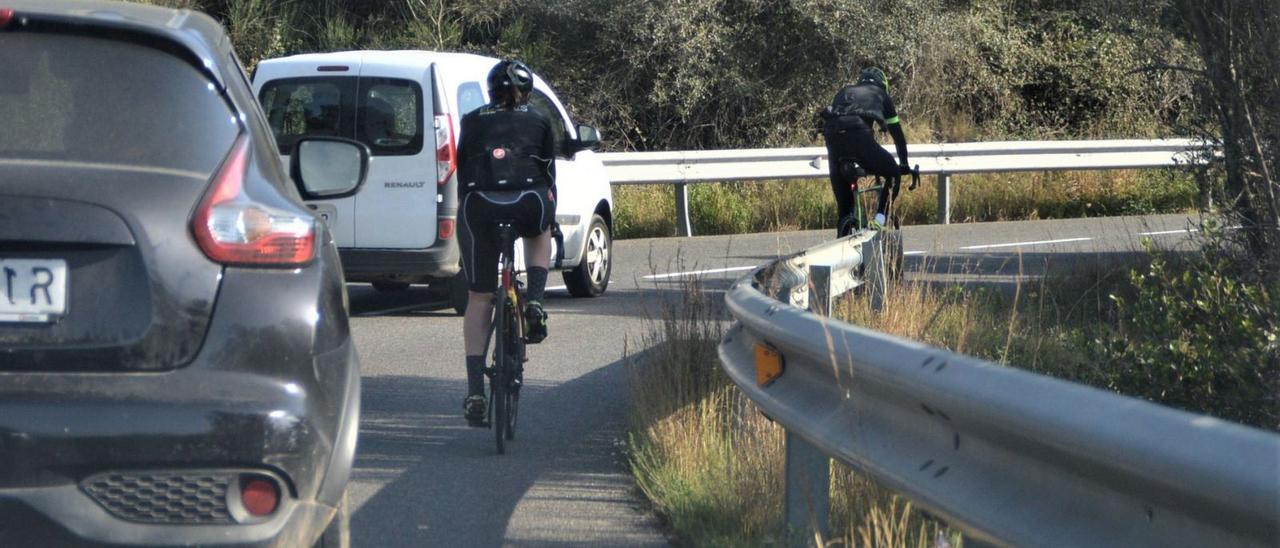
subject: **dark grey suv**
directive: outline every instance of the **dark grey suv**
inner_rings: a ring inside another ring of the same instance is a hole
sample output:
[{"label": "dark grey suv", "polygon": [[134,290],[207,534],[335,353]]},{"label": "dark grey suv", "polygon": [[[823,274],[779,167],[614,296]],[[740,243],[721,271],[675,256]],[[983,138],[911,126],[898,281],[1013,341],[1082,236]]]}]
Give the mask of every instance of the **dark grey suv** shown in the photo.
[{"label": "dark grey suv", "polygon": [[335,246],[327,229],[301,198],[350,195],[359,188],[369,164],[368,150],[356,142],[321,138],[303,141],[287,172],[226,35],[215,21],[202,14],[116,3],[50,0],[0,0],[0,546],[54,546],[88,544],[226,544],[294,546],[346,544],[346,489],[355,450],[359,403],[359,367],[348,325],[345,289]]}]

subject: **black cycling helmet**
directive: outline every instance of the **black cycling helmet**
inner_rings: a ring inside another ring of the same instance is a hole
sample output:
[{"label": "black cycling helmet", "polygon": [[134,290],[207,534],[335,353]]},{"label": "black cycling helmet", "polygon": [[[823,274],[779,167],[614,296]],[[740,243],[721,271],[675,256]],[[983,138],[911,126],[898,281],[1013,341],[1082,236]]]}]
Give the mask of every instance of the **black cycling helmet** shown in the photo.
[{"label": "black cycling helmet", "polygon": [[883,70],[876,67],[869,67],[862,70],[859,75],[858,80],[858,84],[869,83],[878,86],[887,91],[888,89],[888,80]]},{"label": "black cycling helmet", "polygon": [[527,95],[533,88],[533,74],[530,68],[522,62],[517,60],[504,60],[497,63],[488,74],[487,81],[491,94],[506,89],[516,89]]}]

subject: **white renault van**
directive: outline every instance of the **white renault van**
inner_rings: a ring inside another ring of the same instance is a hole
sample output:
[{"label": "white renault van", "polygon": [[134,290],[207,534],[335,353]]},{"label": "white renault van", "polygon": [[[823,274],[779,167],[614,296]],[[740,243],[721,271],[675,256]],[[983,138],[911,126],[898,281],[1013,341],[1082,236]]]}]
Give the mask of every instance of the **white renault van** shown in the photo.
[{"label": "white renault van", "polygon": [[[338,246],[348,282],[369,282],[382,291],[402,290],[415,282],[447,286],[454,308],[461,314],[466,302],[456,235],[456,145],[462,116],[487,103],[486,75],[498,59],[468,54],[418,51],[355,51],[291,56],[259,62],[252,83],[285,158],[299,138],[318,135],[346,137],[365,143],[372,153],[367,182],[357,194],[348,198],[308,202],[328,221]],[[590,147],[599,140],[595,128],[574,125],[553,90],[536,75],[530,104],[546,113],[560,133],[556,163],[558,198],[557,219],[564,234],[563,277],[572,296],[597,296],[606,290],[611,269],[612,197],[605,169]]]}]

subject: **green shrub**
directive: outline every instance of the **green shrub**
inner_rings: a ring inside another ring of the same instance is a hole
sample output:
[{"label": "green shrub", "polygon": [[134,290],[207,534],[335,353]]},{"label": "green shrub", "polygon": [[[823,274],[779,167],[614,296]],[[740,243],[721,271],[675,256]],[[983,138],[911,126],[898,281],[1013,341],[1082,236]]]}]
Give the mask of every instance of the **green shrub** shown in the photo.
[{"label": "green shrub", "polygon": [[729,183],[725,184],[709,184],[693,185],[689,190],[689,208],[695,234],[732,234],[750,232],[753,227],[754,209],[750,197],[750,188],[745,186],[753,183]]},{"label": "green shrub", "polygon": [[1107,386],[1120,392],[1265,428],[1280,428],[1280,294],[1275,287],[1239,278],[1241,272],[1225,258],[1210,256],[1192,258],[1182,265],[1159,253],[1147,269],[1133,271],[1130,280],[1135,292],[1129,297],[1113,296],[1120,317],[1117,327],[1098,338],[1093,352],[1103,363]]}]

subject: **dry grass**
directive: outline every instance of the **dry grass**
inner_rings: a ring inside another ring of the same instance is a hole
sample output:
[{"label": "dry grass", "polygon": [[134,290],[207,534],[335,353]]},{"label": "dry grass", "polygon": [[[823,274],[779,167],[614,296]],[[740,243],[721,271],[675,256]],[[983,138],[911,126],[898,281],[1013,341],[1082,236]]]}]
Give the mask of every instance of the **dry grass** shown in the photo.
[{"label": "dry grass", "polygon": [[[1186,211],[1196,208],[1197,187],[1189,175],[1173,171],[1119,171],[1115,172],[1055,172],[1011,173],[957,176],[952,178],[952,219],[956,222],[975,222],[1108,216]],[[690,187],[690,207],[695,233],[704,235],[786,230],[831,228],[835,223],[835,209],[829,182],[822,180],[695,184]],[[621,238],[670,236],[675,234],[673,188],[665,184],[615,187],[616,234]],[[905,224],[930,224],[937,219],[937,190],[934,177],[925,177],[917,191],[907,191],[904,186],[894,209]]]},{"label": "dry grass", "polygon": [[[708,296],[694,280],[672,299],[663,303],[641,343],[649,351],[629,361],[632,374],[632,425],[628,441],[629,462],[637,485],[682,543],[695,546],[750,546],[781,543],[784,446],[784,430],[766,418],[722,375],[715,350],[724,326],[718,296]],[[866,478],[838,464],[832,464],[831,524],[834,538],[824,544],[836,546],[930,546],[940,527],[913,510],[910,504]]]}]

